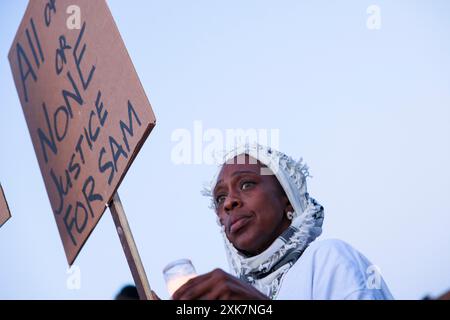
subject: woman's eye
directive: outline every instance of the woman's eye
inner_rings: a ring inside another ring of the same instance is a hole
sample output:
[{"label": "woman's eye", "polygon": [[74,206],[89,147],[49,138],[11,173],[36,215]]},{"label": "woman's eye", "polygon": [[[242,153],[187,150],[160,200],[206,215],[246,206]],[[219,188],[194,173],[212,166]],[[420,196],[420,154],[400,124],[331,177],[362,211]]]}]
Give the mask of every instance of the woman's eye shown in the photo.
[{"label": "woman's eye", "polygon": [[220,195],[216,197],[216,203],[219,204],[223,203],[223,202],[225,199],[225,195]]},{"label": "woman's eye", "polygon": [[256,184],[253,182],[247,182],[249,181],[242,183],[241,188],[243,190],[245,190],[252,187],[252,186]]}]

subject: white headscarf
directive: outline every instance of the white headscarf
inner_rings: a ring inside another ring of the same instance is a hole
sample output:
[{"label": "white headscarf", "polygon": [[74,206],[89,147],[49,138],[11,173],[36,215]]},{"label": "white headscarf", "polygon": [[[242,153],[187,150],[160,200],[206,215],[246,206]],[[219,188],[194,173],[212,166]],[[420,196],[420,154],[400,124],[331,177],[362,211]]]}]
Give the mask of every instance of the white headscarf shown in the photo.
[{"label": "white headscarf", "polygon": [[233,272],[236,276],[250,283],[260,291],[272,299],[276,297],[283,277],[311,242],[321,234],[324,215],[322,206],[309,196],[307,190],[306,179],[309,175],[307,166],[301,160],[297,161],[278,151],[255,143],[241,145],[225,155],[223,161],[209,187],[205,188],[203,194],[212,197],[212,192],[217,182],[217,178],[223,165],[239,155],[246,154],[266,165],[275,175],[286,194],[295,211],[293,217],[291,225],[263,252],[255,256],[247,257],[240,252],[231,244],[226,235],[224,226],[220,226],[224,240],[228,261]]}]

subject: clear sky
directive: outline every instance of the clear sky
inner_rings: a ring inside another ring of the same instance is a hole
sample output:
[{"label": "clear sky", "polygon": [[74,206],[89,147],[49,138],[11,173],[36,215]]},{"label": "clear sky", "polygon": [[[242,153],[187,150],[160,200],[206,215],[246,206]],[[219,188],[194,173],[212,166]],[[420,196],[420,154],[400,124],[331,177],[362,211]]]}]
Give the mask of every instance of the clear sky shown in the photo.
[{"label": "clear sky", "polygon": [[[162,276],[162,268],[173,259],[191,258],[200,274],[218,267],[228,269],[225,254],[213,212],[208,207],[209,201],[199,194],[203,183],[212,177],[216,167],[205,164],[176,165],[170,155],[177,144],[170,138],[176,130],[185,129],[193,135],[196,122],[206,129],[279,129],[281,150],[296,158],[302,156],[311,168],[310,194],[325,206],[324,232],[320,239],[338,238],[349,242],[378,266],[396,298],[419,299],[428,294],[434,296],[450,289],[450,44],[450,1],[373,1],[137,1],[109,0],[109,5],[157,117],[157,125],[119,188],[119,192],[152,287],[163,299],[168,296]],[[133,282],[110,213],[106,211],[75,263],[80,273],[80,288],[68,287],[67,263],[10,70],[7,55],[27,4],[25,0],[1,0],[0,8],[0,177],[13,217],[0,230],[0,299],[111,299],[123,285]],[[369,29],[367,7],[377,5],[380,10],[380,29]]]}]

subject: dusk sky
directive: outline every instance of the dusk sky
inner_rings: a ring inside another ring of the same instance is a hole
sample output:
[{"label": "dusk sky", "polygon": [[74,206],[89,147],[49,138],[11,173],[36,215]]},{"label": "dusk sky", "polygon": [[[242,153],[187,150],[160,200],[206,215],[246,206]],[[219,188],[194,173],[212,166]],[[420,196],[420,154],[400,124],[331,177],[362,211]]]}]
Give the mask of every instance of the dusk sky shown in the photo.
[{"label": "dusk sky", "polygon": [[[450,2],[445,0],[347,1],[186,1],[108,0],[108,4],[157,118],[157,123],[118,190],[152,288],[163,298],[169,298],[161,271],[167,263],[180,258],[191,258],[199,274],[219,267],[229,271],[221,236],[209,200],[201,195],[202,185],[213,177],[217,167],[207,163],[208,135],[214,132],[222,134],[225,142],[227,130],[243,129],[278,133],[280,150],[297,159],[301,157],[310,166],[309,192],[326,208],[322,239],[337,238],[348,242],[379,267],[395,299],[421,299],[427,295],[434,297],[450,289],[450,45]],[[28,1],[0,1],[0,98],[0,179],[13,216],[0,230],[0,299],[112,299],[122,286],[133,282],[110,212],[106,211],[75,262],[75,269],[69,271],[64,251],[14,83],[7,56]],[[174,148],[180,147],[180,132],[189,140],[192,152],[190,164],[175,163]],[[79,286],[70,286],[73,275],[79,276]],[[378,10],[378,19],[374,25],[372,7]]]}]

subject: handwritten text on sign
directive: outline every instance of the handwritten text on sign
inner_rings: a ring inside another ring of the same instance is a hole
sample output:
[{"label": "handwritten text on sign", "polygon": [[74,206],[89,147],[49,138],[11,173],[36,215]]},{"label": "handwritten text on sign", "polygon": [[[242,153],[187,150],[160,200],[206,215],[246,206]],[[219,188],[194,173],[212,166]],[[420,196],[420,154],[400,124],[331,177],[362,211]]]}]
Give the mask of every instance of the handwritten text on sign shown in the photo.
[{"label": "handwritten text on sign", "polygon": [[[109,10],[104,0],[31,0],[29,4],[9,53],[9,59],[15,82],[27,123],[69,264],[71,265],[97,223],[140,148],[155,124],[155,117]],[[68,9],[76,5],[81,16],[81,28],[68,28]]]}]

